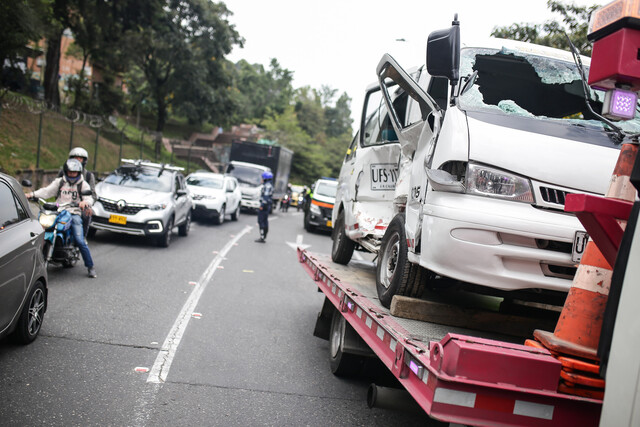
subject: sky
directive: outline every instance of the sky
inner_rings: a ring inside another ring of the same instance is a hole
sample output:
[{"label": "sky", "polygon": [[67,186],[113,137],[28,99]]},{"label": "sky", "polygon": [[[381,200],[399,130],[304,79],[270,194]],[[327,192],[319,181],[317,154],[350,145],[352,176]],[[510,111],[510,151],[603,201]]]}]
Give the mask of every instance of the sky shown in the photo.
[{"label": "sky", "polygon": [[[350,96],[354,130],[359,119],[365,88],[376,80],[375,69],[383,53],[390,53],[405,69],[424,64],[426,56],[426,40],[431,31],[448,28],[456,12],[460,22],[461,40],[488,38],[495,26],[506,26],[516,23],[541,23],[547,20],[561,18],[547,9],[546,0],[391,0],[218,0],[224,2],[232,13],[228,20],[245,40],[243,49],[236,47],[227,58],[234,62],[244,59],[251,63],[261,63],[267,68],[272,58],[276,58],[281,66],[293,72],[293,88],[308,86],[319,89],[323,84],[338,90],[338,96],[344,92]],[[576,5],[603,5],[610,2],[599,0],[573,0]]]}]

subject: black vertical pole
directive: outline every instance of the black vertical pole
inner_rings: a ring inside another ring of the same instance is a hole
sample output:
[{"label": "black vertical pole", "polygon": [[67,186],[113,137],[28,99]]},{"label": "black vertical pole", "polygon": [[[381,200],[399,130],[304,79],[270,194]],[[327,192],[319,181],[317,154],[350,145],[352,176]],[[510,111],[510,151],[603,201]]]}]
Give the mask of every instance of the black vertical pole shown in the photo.
[{"label": "black vertical pole", "polygon": [[96,133],[95,151],[94,156],[94,164],[93,168],[94,172],[97,171],[97,165],[98,151],[98,147],[100,132],[100,127],[98,127]]},{"label": "black vertical pole", "polygon": [[117,166],[119,166],[122,158],[123,141],[124,137],[124,129],[121,133],[120,142],[119,152],[119,156],[117,160]]},{"label": "black vertical pole", "polygon": [[191,154],[192,146],[189,147],[188,156],[187,173],[188,175],[190,172],[190,166]]},{"label": "black vertical pole", "polygon": [[72,120],[71,123],[70,137],[69,146],[69,151],[71,151],[73,147],[74,128],[75,123],[76,122]]},{"label": "black vertical pole", "polygon": [[39,169],[40,159],[41,146],[43,122],[44,110],[40,113],[39,126],[38,139],[37,152],[36,169]]}]

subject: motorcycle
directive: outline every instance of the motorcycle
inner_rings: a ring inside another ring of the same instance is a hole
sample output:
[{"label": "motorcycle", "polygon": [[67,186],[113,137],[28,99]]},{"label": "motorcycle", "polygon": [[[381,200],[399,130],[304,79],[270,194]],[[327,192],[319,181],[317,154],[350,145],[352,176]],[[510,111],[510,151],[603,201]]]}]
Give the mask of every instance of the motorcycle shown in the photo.
[{"label": "motorcycle", "polygon": [[288,210],[290,199],[290,198],[289,194],[285,193],[280,203],[280,210],[284,212],[287,212]]},{"label": "motorcycle", "polygon": [[61,204],[53,203],[49,203],[42,199],[38,199],[40,210],[38,218],[39,222],[45,231],[45,239],[43,249],[43,255],[47,265],[61,266],[66,268],[70,268],[74,266],[80,258],[80,251],[75,242],[71,228],[72,214],[65,208],[72,207],[77,207],[79,203],[67,203]]}]

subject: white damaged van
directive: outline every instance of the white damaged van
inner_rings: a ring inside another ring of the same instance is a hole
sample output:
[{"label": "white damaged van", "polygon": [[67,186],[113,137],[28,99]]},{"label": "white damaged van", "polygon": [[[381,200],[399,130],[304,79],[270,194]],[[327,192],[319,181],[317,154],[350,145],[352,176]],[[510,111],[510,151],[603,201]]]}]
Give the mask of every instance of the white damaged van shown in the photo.
[{"label": "white damaged van", "polygon": [[[385,230],[378,251],[377,284],[380,301],[388,307],[395,294],[418,296],[429,283],[443,277],[453,279],[470,287],[530,300],[557,302],[569,289],[587,237],[575,215],[564,212],[564,198],[569,192],[602,195],[606,192],[619,151],[622,134],[598,121],[594,111],[600,111],[603,97],[585,87],[571,53],[538,45],[498,39],[460,46],[458,40],[459,28],[455,22],[452,28],[430,34],[427,52],[427,66],[408,74],[388,54],[382,58],[377,70],[389,118],[397,137],[395,158],[378,158],[376,162],[399,165],[392,203],[387,203],[384,219],[375,225]],[[339,235],[352,236],[348,222],[344,220],[344,232],[335,229],[333,254],[341,255]],[[336,226],[349,215],[336,204],[334,212]],[[634,132],[640,131],[638,119],[621,125]],[[370,164],[362,168],[372,176],[369,190],[373,190],[374,167]],[[406,104],[399,106],[400,93],[405,94]],[[364,150],[362,145],[356,148],[356,158]],[[589,58],[581,57],[583,64],[588,68]],[[585,89],[593,108],[585,102]]]}]

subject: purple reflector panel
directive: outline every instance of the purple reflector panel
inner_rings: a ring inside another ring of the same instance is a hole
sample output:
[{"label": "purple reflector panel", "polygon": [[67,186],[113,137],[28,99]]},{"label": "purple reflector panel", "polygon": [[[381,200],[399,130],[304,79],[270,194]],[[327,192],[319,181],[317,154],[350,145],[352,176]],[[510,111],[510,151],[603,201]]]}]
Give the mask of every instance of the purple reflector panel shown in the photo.
[{"label": "purple reflector panel", "polygon": [[348,307],[350,311],[353,311],[354,307],[354,304],[353,303],[349,301],[347,304]]},{"label": "purple reflector panel", "polygon": [[637,93],[618,89],[614,89],[611,97],[610,110],[610,114],[614,115],[623,119],[633,119],[635,115],[637,100]]},{"label": "purple reflector panel", "polygon": [[411,360],[409,364],[409,367],[412,372],[417,375],[418,375],[419,365],[412,360]]}]

